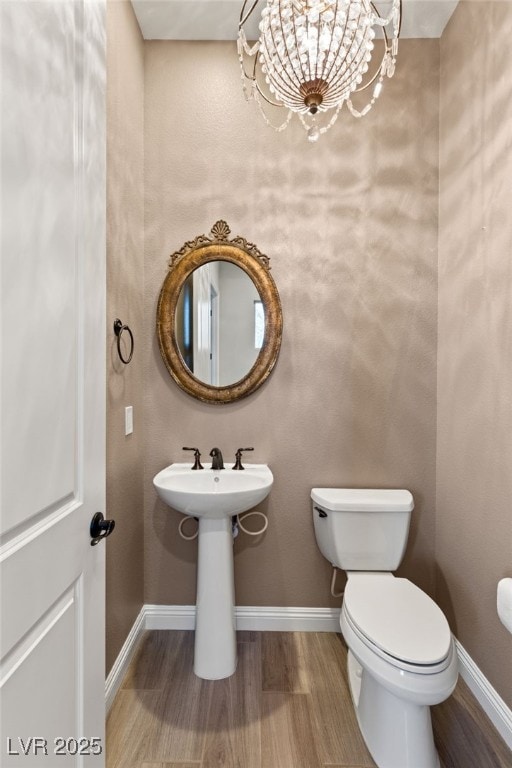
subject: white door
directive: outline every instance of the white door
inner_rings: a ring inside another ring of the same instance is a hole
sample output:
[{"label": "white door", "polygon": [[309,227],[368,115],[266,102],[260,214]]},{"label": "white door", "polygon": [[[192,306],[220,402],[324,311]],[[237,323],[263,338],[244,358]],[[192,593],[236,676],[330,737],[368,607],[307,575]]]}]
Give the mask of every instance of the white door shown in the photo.
[{"label": "white door", "polygon": [[105,492],[105,9],[103,0],[0,0],[1,230],[0,312],[1,324],[1,449],[0,586],[1,590],[0,667],[1,722],[0,765],[4,768],[32,766],[104,766],[104,565],[106,541],[91,547],[90,522],[94,512],[104,512]]}]

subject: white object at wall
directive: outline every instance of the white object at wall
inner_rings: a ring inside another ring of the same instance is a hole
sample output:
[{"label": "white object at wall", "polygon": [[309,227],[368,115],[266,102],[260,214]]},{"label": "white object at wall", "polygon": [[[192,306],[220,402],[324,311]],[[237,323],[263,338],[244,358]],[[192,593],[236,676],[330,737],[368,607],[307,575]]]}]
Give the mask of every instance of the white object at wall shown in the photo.
[{"label": "white object at wall", "polygon": [[497,592],[497,607],[498,615],[501,621],[510,633],[512,633],[512,578],[504,578],[498,583]]}]

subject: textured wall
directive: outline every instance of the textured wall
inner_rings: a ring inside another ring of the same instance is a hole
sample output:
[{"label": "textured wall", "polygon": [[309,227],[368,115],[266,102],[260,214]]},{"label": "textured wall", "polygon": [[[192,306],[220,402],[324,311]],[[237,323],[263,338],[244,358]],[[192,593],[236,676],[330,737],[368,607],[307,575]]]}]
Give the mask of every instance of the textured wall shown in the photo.
[{"label": "textured wall", "polygon": [[[146,243],[145,256],[145,516],[145,602],[188,605],[195,601],[196,542],[182,542],[177,533],[178,516],[158,501],[150,479],[169,462],[185,460],[182,445],[198,445],[205,454],[216,444],[231,461],[238,446],[255,445],[254,461],[269,462],[276,480],[269,500],[260,507],[269,513],[270,527],[261,541],[239,537],[234,545],[237,604],[322,606],[332,603],[329,593],[330,568],[315,546],[309,493],[313,486],[406,487],[414,493],[416,505],[408,550],[402,572],[433,594],[433,564],[435,477],[436,318],[438,178],[438,109],[439,41],[402,41],[397,77],[387,83],[375,111],[358,122],[345,112],[330,133],[311,146],[299,125],[280,135],[264,126],[254,106],[243,102],[235,44],[146,42],[145,121]],[[155,335],[156,302],[170,254],[196,235],[207,232],[219,217],[268,255],[283,305],[284,333],[280,358],[270,380],[248,399],[226,406],[204,405],[186,395],[173,383],[160,358]]]},{"label": "textured wall", "polygon": [[[107,215],[108,219],[107,246],[107,516],[116,519],[116,530],[107,543],[107,673],[111,667],[142,605],[143,597],[143,406],[142,393],[143,371],[142,361],[143,313],[143,214],[144,210],[143,159],[143,79],[144,47],[130,2],[117,0],[108,2],[107,15],[107,56],[108,78],[107,101]],[[130,325],[135,337],[135,356],[127,367],[119,361],[112,326],[117,316]],[[124,437],[124,409],[128,404],[134,406],[134,434]]]},{"label": "textured wall", "polygon": [[512,707],[512,638],[500,623],[496,613],[496,584],[501,577],[512,576],[512,393],[512,231],[510,223],[510,201],[512,197],[512,51],[509,38],[512,25],[512,4],[498,3],[460,3],[441,41],[439,303],[437,498],[437,596],[459,640],[508,704]]}]

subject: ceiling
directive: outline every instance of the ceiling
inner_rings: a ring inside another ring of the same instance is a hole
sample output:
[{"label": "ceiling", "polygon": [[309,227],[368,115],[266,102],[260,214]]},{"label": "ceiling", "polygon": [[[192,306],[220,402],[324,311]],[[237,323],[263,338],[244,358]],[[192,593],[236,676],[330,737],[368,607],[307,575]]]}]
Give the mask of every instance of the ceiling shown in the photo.
[{"label": "ceiling", "polygon": [[[188,40],[236,40],[242,0],[131,0],[142,32],[145,39]],[[440,37],[459,0],[403,0],[402,38],[435,38]],[[259,20],[259,13],[251,25],[245,24],[248,39],[256,39],[258,35],[257,27]],[[390,3],[375,1],[380,12],[384,12]]]}]

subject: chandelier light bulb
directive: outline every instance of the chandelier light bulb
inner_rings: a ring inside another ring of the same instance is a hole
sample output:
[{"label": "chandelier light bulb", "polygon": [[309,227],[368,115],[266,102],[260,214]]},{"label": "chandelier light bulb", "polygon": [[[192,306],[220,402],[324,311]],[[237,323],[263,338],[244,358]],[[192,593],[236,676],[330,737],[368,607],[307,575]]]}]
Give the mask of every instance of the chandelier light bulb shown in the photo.
[{"label": "chandelier light bulb", "polygon": [[[285,129],[294,113],[298,116],[311,141],[315,141],[333,125],[344,102],[355,117],[366,115],[380,94],[384,77],[392,77],[395,69],[401,18],[402,0],[392,0],[388,17],[381,17],[370,0],[262,0],[245,0],[242,7],[237,46],[246,97],[257,102],[267,124],[271,124],[266,113],[266,104],[288,109],[288,116],[280,126],[271,126],[280,131]],[[245,23],[261,9],[259,39],[250,46],[245,33]],[[365,90],[373,85],[365,107],[356,108],[352,102],[352,95]],[[322,127],[312,122],[315,117],[325,116]],[[382,55],[376,62],[372,60],[378,46]]]}]

